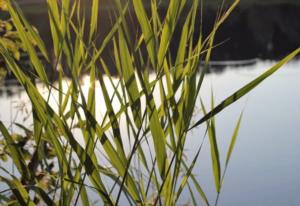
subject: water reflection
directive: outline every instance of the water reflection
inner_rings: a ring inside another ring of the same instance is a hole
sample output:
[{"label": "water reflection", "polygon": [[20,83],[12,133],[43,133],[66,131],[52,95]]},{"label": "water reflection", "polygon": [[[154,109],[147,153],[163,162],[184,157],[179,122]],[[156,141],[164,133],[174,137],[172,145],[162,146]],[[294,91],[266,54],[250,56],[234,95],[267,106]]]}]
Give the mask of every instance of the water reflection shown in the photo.
[{"label": "water reflection", "polygon": [[[300,152],[299,148],[300,142],[298,127],[300,115],[300,94],[298,90],[300,86],[300,61],[294,61],[285,66],[245,97],[216,117],[216,123],[218,142],[220,147],[221,161],[223,167],[226,152],[237,118],[244,108],[244,116],[240,133],[225,179],[223,190],[220,197],[220,205],[230,206],[235,205],[264,205],[280,206],[285,205],[296,206],[300,204],[299,192],[300,188]],[[237,68],[229,66],[221,74],[211,73],[206,76],[201,93],[201,97],[209,109],[210,103],[211,86],[213,88],[216,103],[221,101],[242,86],[272,66],[275,62],[265,61],[260,61],[255,64]],[[204,189],[210,201],[215,200],[215,194],[210,159],[210,153],[207,140],[195,169],[194,173]],[[30,105],[25,93],[21,91],[16,95],[8,96],[4,95],[0,96],[1,107],[0,119],[7,123],[11,122],[17,111],[18,105],[22,101],[28,105]],[[188,138],[186,154],[187,159],[193,156],[197,147],[200,143],[205,129],[200,127],[191,132]],[[97,92],[97,112],[100,118],[105,112],[101,91]],[[84,92],[88,90],[90,80],[86,77],[82,80]],[[188,191],[184,191],[186,195],[182,196],[180,203],[186,203]],[[18,121],[22,121],[25,114],[19,111]],[[55,106],[56,102],[51,100],[51,104]],[[122,132],[126,129],[121,125]],[[14,90],[15,86],[11,86],[11,90]],[[116,109],[120,106],[115,104]],[[109,91],[113,88],[107,87]],[[202,201],[197,197],[198,202]],[[30,120],[26,120],[29,125]]]},{"label": "water reflection", "polygon": [[[249,59],[251,60],[230,61],[210,61],[207,73],[222,74],[228,69],[238,70],[242,67],[251,66],[256,64],[256,63],[260,61],[259,59]],[[3,95],[11,96],[14,95],[19,94],[21,90],[21,86],[13,75],[12,73],[8,73],[2,80],[0,78],[0,97]],[[54,83],[57,79],[57,75],[52,72],[48,72],[48,76],[50,76],[50,81]],[[114,71],[110,71],[113,76],[117,75]]]}]

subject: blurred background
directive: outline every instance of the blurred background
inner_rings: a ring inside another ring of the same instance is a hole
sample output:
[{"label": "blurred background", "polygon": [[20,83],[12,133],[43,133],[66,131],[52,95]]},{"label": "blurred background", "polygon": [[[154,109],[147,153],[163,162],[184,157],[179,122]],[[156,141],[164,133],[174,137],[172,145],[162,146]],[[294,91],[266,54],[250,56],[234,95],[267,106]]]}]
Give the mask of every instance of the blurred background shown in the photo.
[{"label": "blurred background", "polygon": [[[213,71],[217,72],[221,72],[228,61],[235,61],[235,64],[252,64],[260,60],[279,60],[300,45],[300,1],[296,0],[267,0],[263,1],[257,0],[241,0],[239,5],[224,24],[221,27],[217,33],[215,43],[217,45],[212,54],[212,59],[219,68]],[[16,0],[31,23],[37,28],[47,47],[51,55],[52,47],[52,41],[48,18],[46,0]],[[199,35],[201,30],[205,37],[211,31],[223,0],[203,0],[203,13],[199,12],[198,26],[194,35]],[[97,41],[99,45],[108,32],[110,31],[114,6],[113,0],[99,0],[101,5],[99,11],[100,20],[98,27],[98,37]],[[184,20],[179,20],[179,25],[173,36],[172,46],[176,52],[181,32],[180,27]],[[114,64],[111,58],[112,50],[112,45],[105,50],[103,56],[112,71],[114,70]],[[139,29],[138,22],[134,19],[130,19],[132,30],[132,36]],[[159,13],[162,17],[166,12],[166,0],[161,1]],[[57,74],[48,67],[50,79],[55,81]],[[223,11],[227,8],[231,1],[225,1]],[[0,17],[6,19],[7,13],[1,12]],[[145,1],[145,5],[150,4]],[[203,23],[201,26],[201,18]],[[10,76],[5,77],[10,79]],[[26,55],[24,59],[26,62]]]},{"label": "blurred background", "polygon": [[[279,59],[300,45],[300,0],[241,0],[240,4],[230,17],[221,28],[217,36],[216,43],[225,42],[213,52],[213,60],[236,60],[257,58],[266,59]],[[46,11],[46,0],[18,0],[19,4],[24,10],[31,23],[37,27],[45,41],[50,45],[51,40],[48,22],[48,15]],[[222,0],[203,0],[204,9],[203,10],[203,29],[204,33],[210,32],[214,22],[220,5],[222,4]],[[99,15],[101,16],[99,24],[100,40],[109,29],[109,13],[113,8],[113,1],[109,0],[100,0],[101,4]],[[160,13],[163,15],[166,9],[162,0]],[[231,1],[225,1],[225,5],[229,3]],[[198,31],[200,31],[200,21],[199,26]]]}]

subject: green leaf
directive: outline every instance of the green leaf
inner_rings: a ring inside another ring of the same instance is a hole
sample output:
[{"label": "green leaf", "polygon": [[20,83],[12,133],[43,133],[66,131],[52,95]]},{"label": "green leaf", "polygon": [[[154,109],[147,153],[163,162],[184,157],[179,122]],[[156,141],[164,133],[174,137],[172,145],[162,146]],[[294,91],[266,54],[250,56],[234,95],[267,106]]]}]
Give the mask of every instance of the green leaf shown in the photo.
[{"label": "green leaf", "polygon": [[140,128],[142,123],[141,120],[142,120],[141,111],[141,106],[137,81],[135,76],[133,64],[128,47],[127,47],[123,32],[120,29],[118,34],[119,40],[120,57],[121,65],[121,72],[123,72],[119,75],[123,78],[127,92],[130,101],[132,113],[133,113],[133,117],[137,127]]},{"label": "green leaf", "polygon": [[143,78],[139,72],[139,78],[146,96],[147,111],[149,120],[149,126],[154,144],[154,147],[156,155],[157,163],[159,170],[160,174],[163,179],[167,177],[166,174],[166,167],[168,160],[167,162],[166,145],[166,137],[160,121],[157,109],[154,100],[153,94],[150,87],[148,77]]},{"label": "green leaf", "polygon": [[30,61],[34,67],[35,71],[36,71],[40,78],[43,82],[48,82],[48,79],[46,74],[45,69],[40,60],[37,54],[31,41],[30,40],[28,35],[22,23],[18,13],[16,11],[12,6],[10,2],[9,0],[7,5],[9,12],[13,20],[15,26],[17,30],[21,40],[25,47],[27,52],[28,52],[30,59]]},{"label": "green leaf", "polygon": [[108,92],[106,88],[106,86],[102,77],[100,73],[98,76],[101,87],[102,92],[104,97],[105,103],[107,110],[108,115],[111,123],[115,141],[115,143],[117,147],[117,153],[124,163],[128,162],[127,161],[126,158],[123,144],[122,140],[121,133],[119,126],[119,124],[114,111],[113,108],[112,102],[110,100]]},{"label": "green leaf", "polygon": [[248,93],[257,86],[263,81],[271,75],[278,70],[285,64],[291,60],[297,55],[300,53],[300,48],[299,48],[287,56],[274,66],[246,85],[234,93],[224,100],[217,106],[209,112],[203,117],[199,120],[191,127],[188,129],[190,130],[200,125],[206,121],[210,119],[217,114],[230,105],[235,102]]},{"label": "green leaf", "polygon": [[[48,62],[50,61],[49,56],[47,50],[43,41],[39,35],[36,29],[31,25],[30,24],[27,20],[25,16],[22,11],[16,3],[14,3],[14,8],[19,16],[21,21],[22,21],[26,30],[26,34],[29,36],[29,40],[37,47],[38,47],[43,56]],[[13,0],[12,2],[14,2]]]},{"label": "green leaf", "polygon": [[92,3],[91,19],[90,26],[89,41],[91,42],[93,36],[97,30],[98,19],[99,13],[98,15],[99,0],[93,0]]},{"label": "green leaf", "polygon": [[227,152],[226,159],[226,168],[228,164],[232,153],[235,146],[236,141],[239,131],[240,127],[243,114],[242,112],[239,118],[235,128],[233,134],[231,138],[231,141]]},{"label": "green leaf", "polygon": [[[99,194],[103,199],[103,201],[109,203],[113,203],[107,192],[101,179],[100,175],[97,170],[97,163],[89,155],[80,145],[74,137],[70,128],[66,124],[53,110],[43,98],[37,89],[21,70],[16,63],[10,56],[7,50],[0,44],[0,52],[4,58],[8,66],[12,71],[18,80],[24,87],[26,91],[32,102],[33,106],[36,110],[37,115],[40,120],[45,126],[47,136],[53,145],[54,146],[59,163],[62,168],[67,174],[69,178],[74,179],[70,173],[70,166],[66,157],[64,149],[63,149],[58,137],[63,136],[68,142],[74,151],[77,155],[80,161],[85,167],[87,173],[91,181],[99,190]],[[58,133],[58,129],[62,134]]]},{"label": "green leaf", "polygon": [[8,132],[1,120],[0,123],[0,130],[2,134],[6,140],[8,148],[10,152],[10,155],[15,165],[22,176],[27,180],[31,180],[31,173],[27,166],[27,165],[23,157],[19,147],[15,144],[15,142],[12,137]]},{"label": "green leaf", "polygon": [[[116,32],[118,31],[123,19],[123,16],[119,16],[121,17],[118,17],[115,23],[108,34],[107,34],[103,40],[101,45],[99,49],[97,49],[97,52],[93,55],[91,60],[87,67],[88,68],[89,68],[94,65],[97,60],[99,60],[100,57],[102,53],[106,47],[112,40]],[[128,7],[128,2],[127,2],[123,10],[123,14],[124,13],[127,11]]]},{"label": "green leaf", "polygon": [[[200,146],[192,162],[188,168],[186,164],[187,163],[183,163],[185,167],[186,171],[181,181],[180,187],[179,188],[176,194],[176,198],[175,203],[177,202],[180,196],[182,191],[183,191],[186,186],[187,183],[188,185],[188,181],[191,176],[193,176],[192,172],[198,158],[202,147]],[[205,198],[203,199],[206,199],[206,197],[204,193],[203,193]]]},{"label": "green leaf", "polygon": [[[221,171],[220,164],[219,151],[217,142],[215,126],[215,121],[213,116],[210,121],[207,121],[208,130],[208,134],[210,146],[211,155],[212,165],[215,183],[216,190],[219,194],[220,191],[221,183]],[[206,114],[206,111],[203,103],[201,100],[202,111],[203,109],[204,114]],[[213,99],[212,101],[212,108],[213,106]]]},{"label": "green leaf", "polygon": [[176,0],[170,0],[168,9],[165,20],[163,24],[162,32],[158,51],[158,63],[157,65],[158,69],[162,66],[167,52],[169,48],[169,44],[170,44],[175,27],[180,13],[181,9],[185,4],[187,0],[184,0],[180,1],[180,3]]},{"label": "green leaf", "polygon": [[24,185],[16,178],[14,176],[12,180],[10,180],[4,177],[0,176],[0,182],[4,182],[9,186],[12,191],[14,195],[18,201],[19,204],[29,206],[35,206],[34,202],[31,199],[28,192],[27,191],[24,187]]},{"label": "green leaf", "polygon": [[156,59],[155,42],[155,36],[151,27],[150,22],[147,16],[142,0],[134,0],[133,2],[134,10],[135,8],[135,13],[139,22],[144,38],[144,39],[151,62],[153,66],[156,66],[157,58]]},{"label": "green leaf", "polygon": [[193,176],[195,175],[191,175],[191,179],[194,184],[199,195],[205,203],[205,205],[209,206],[210,205],[206,196],[201,186],[200,185],[199,181],[197,181],[197,179]]}]

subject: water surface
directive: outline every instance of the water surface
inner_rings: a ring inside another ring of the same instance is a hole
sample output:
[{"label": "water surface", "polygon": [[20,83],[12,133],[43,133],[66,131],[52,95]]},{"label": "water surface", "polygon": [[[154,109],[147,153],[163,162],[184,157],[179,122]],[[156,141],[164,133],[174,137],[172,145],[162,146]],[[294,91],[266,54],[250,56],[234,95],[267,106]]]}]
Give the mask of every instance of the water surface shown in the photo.
[{"label": "water surface", "polygon": [[[280,206],[284,205],[295,206],[300,205],[300,198],[299,194],[300,188],[300,140],[299,129],[300,111],[299,107],[300,103],[300,61],[294,61],[285,66],[264,82],[248,95],[216,116],[217,139],[220,148],[221,164],[223,170],[226,153],[231,136],[240,113],[244,111],[240,132],[225,179],[224,184],[220,197],[219,205],[231,206],[235,205]],[[272,66],[275,62],[261,61],[253,65],[238,68],[234,67],[228,67],[221,73],[211,73],[206,76],[201,92],[201,96],[208,110],[210,103],[211,88],[213,89],[216,104]],[[29,118],[24,121],[29,125],[31,121],[29,102],[23,90],[15,86],[1,86],[0,106],[0,118],[7,126],[13,121],[22,122],[28,113]],[[201,184],[211,203],[215,201],[216,195],[212,174],[209,146],[206,140],[194,173]],[[192,130],[188,138],[186,154],[187,160],[191,160],[202,140],[204,132],[204,126]],[[189,202],[186,190],[179,202],[183,204]],[[100,107],[97,110],[100,115],[106,108]],[[84,88],[88,90],[88,81],[83,81]],[[97,98],[98,104],[101,104],[101,92]],[[195,120],[201,117],[200,113],[196,113]],[[201,201],[199,196],[199,204]]]}]

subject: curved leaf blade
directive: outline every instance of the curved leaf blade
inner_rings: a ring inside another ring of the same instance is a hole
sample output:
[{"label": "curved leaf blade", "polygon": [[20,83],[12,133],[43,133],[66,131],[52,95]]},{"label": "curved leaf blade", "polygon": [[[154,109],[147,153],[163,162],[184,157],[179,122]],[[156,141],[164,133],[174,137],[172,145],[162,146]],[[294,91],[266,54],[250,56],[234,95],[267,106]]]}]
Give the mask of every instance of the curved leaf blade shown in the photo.
[{"label": "curved leaf blade", "polygon": [[285,64],[291,60],[297,55],[300,53],[300,47],[293,52],[287,56],[274,66],[252,81],[240,89],[224,100],[217,106],[194,124],[193,126],[188,129],[188,131],[200,125],[214,116],[229,106],[248,93],[257,86],[263,81],[278,70]]}]

